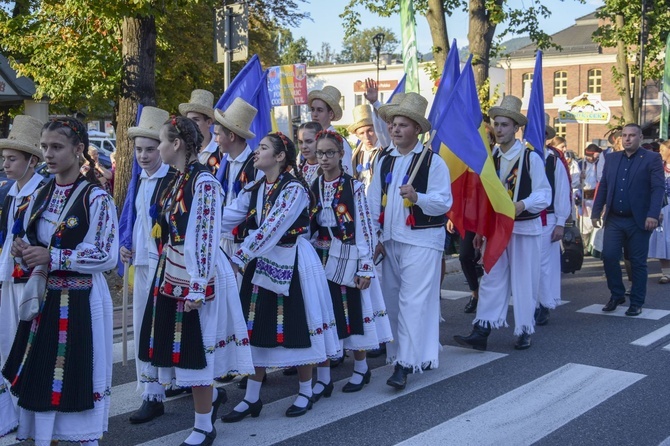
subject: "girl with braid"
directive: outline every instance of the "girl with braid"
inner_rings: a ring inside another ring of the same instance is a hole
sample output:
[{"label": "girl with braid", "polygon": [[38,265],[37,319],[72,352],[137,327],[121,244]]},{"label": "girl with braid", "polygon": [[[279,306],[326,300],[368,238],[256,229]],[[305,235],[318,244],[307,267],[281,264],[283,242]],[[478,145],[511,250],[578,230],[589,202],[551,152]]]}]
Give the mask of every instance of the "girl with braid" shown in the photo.
[{"label": "girl with braid", "polygon": [[317,122],[314,121],[301,124],[298,129],[298,143],[302,160],[299,166],[301,175],[310,186],[318,176],[319,163],[315,155],[316,143],[316,134],[322,130],[321,125]]},{"label": "girl with braid", "polygon": [[245,270],[240,295],[246,320],[256,373],[249,378],[244,400],[221,419],[225,422],[238,422],[248,415],[258,417],[263,405],[260,399],[262,381],[267,367],[298,367],[299,395],[286,412],[287,417],[303,416],[312,406],[312,365],[341,356],[326,278],[318,256],[304,234],[309,231],[311,200],[309,188],[296,165],[296,152],[294,144],[281,133],[271,133],[262,139],[254,155],[254,167],[264,172],[264,176],[253,185],[246,188],[231,205],[224,209],[223,231],[232,231],[245,239],[231,260]]},{"label": "girl with braid", "polygon": [[160,240],[158,264],[142,322],[139,359],[154,367],[145,367],[143,374],[145,382],[158,382],[166,386],[173,383],[180,387],[192,387],[195,412],[195,423],[192,432],[181,445],[212,445],[217,435],[213,424],[219,406],[227,400],[225,390],[212,388],[214,378],[232,374],[248,374],[253,372],[250,351],[235,278],[231,265],[219,247],[222,203],[221,185],[205,166],[198,162],[197,155],[203,138],[196,124],[186,117],[176,117],[167,121],[160,130],[158,151],[163,162],[177,169],[177,174],[160,201],[158,207],[151,210],[158,220],[151,233]]},{"label": "girl with braid", "polygon": [[[336,320],[338,337],[343,348],[354,351],[354,373],[342,391],[348,393],[360,391],[370,380],[371,374],[366,361],[366,351],[378,349],[379,345],[392,340],[390,324],[373,262],[373,255],[376,239],[365,193],[365,185],[344,172],[341,161],[344,155],[343,138],[337,133],[326,130],[318,133],[315,153],[323,173],[312,185],[312,192],[318,201],[312,221],[312,239],[317,252],[323,260]],[[316,402],[321,396],[330,397],[333,390],[333,385],[330,374],[330,360],[317,366],[317,382],[313,389],[313,397]]]},{"label": "girl with braid", "polygon": [[3,371],[4,377],[12,384],[11,391],[18,398],[19,414],[18,440],[33,438],[36,445],[49,445],[52,440],[95,445],[107,429],[110,398],[112,363],[112,301],[103,272],[116,266],[118,252],[116,211],[111,198],[98,184],[91,169],[86,178],[79,173],[79,159],[81,155],[92,165],[88,152],[88,137],[84,124],[74,118],[58,118],[43,126],[39,143],[49,172],[56,176],[38,192],[26,228],[26,236],[15,240],[10,252],[28,267],[47,272],[45,299],[36,317],[30,321],[21,321],[10,353]]}]

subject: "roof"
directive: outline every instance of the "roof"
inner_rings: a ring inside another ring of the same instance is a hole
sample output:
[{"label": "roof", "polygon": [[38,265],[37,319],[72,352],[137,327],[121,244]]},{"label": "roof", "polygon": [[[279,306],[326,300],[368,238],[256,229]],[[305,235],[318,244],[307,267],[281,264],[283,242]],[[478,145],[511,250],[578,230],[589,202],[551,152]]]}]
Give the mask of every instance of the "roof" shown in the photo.
[{"label": "roof", "polygon": [[[580,54],[600,54],[600,45],[594,42],[592,35],[598,28],[598,20],[596,16],[596,11],[575,20],[575,24],[552,35],[552,42],[560,46],[563,49],[560,51],[554,48],[549,48],[542,51],[545,56],[571,55]],[[514,58],[535,57],[537,46],[533,43],[510,53],[510,56]]]},{"label": "roof", "polygon": [[32,80],[26,77],[17,77],[17,73],[12,69],[7,58],[4,55],[0,54],[0,75],[4,81],[8,83],[11,88],[17,94],[13,95],[4,95],[0,94],[0,102],[8,102],[21,101],[25,99],[31,99],[35,93],[36,90],[35,85]]}]

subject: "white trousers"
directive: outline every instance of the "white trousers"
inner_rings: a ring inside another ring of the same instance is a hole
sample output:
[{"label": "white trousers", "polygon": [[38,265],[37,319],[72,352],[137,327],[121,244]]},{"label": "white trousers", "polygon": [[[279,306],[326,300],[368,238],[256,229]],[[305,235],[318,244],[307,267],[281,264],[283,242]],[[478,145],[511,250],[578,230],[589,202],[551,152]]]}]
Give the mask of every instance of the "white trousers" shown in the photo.
[{"label": "white trousers", "polygon": [[540,277],[538,301],[542,306],[553,309],[561,302],[561,256],[560,241],[552,242],[551,240],[552,234],[556,225],[556,217],[552,214],[547,214],[547,225],[542,228],[541,245],[541,261],[540,266],[541,270]]},{"label": "white trousers", "polygon": [[494,328],[508,326],[506,320],[510,295],[514,306],[515,335],[519,335],[525,332],[529,334],[534,333],[534,313],[539,290],[541,235],[528,235],[512,234],[506,249],[488,274],[484,274],[480,282],[478,303],[476,317],[473,323],[477,323]]},{"label": "white trousers", "polygon": [[426,366],[437,367],[440,347],[439,340],[439,327],[440,305],[439,294],[442,251],[419,247],[392,240],[384,242],[386,256],[383,261],[384,277],[382,289],[395,342],[387,343],[387,362],[400,364],[401,366],[411,368],[416,372]]}]

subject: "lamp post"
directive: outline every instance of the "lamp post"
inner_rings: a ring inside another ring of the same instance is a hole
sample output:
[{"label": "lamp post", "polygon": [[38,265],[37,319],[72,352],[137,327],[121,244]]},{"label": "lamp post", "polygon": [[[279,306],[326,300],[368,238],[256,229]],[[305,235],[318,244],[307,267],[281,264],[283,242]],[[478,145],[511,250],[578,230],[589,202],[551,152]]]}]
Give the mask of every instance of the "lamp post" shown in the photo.
[{"label": "lamp post", "polygon": [[380,66],[379,68],[380,56],[380,51],[385,39],[385,34],[380,32],[375,35],[372,40],[374,47],[376,51],[376,77],[377,89],[379,82],[379,74]]}]

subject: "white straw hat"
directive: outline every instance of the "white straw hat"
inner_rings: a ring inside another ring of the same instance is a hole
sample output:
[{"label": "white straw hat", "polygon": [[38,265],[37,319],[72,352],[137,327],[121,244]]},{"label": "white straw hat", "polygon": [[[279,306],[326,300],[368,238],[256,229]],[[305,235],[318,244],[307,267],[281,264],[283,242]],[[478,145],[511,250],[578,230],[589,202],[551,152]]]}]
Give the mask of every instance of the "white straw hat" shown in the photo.
[{"label": "white straw hat", "polygon": [[192,91],[189,102],[180,104],[178,108],[181,115],[185,116],[190,112],[196,112],[204,115],[214,120],[214,95],[210,92],[206,90],[197,89]]},{"label": "white straw hat", "polygon": [[383,105],[378,108],[377,112],[379,116],[384,122],[388,122],[388,114],[391,109],[399,104],[405,98],[405,93],[399,92],[393,95],[389,103]]},{"label": "white straw hat", "polygon": [[352,134],[356,132],[359,128],[367,126],[372,126],[373,122],[372,109],[370,105],[366,104],[356,106],[353,111],[354,123],[348,126],[347,130]]},{"label": "white straw hat", "polygon": [[147,106],[143,107],[138,126],[128,128],[128,134],[129,138],[133,139],[137,137],[145,137],[159,141],[160,140],[159,136],[161,128],[169,118],[169,114],[167,111],[154,107]]},{"label": "white straw hat", "polygon": [[224,112],[216,109],[214,113],[216,121],[225,128],[245,139],[253,139],[256,135],[250,129],[252,123],[257,113],[257,109],[242,99],[237,97]]},{"label": "white straw hat", "polygon": [[522,103],[521,99],[511,95],[506,95],[499,106],[490,107],[489,115],[492,121],[494,119],[498,116],[506,117],[513,120],[518,126],[524,126],[527,122],[527,118],[520,112]]},{"label": "white straw hat", "polygon": [[423,133],[431,131],[431,124],[425,117],[428,101],[422,96],[416,93],[412,92],[407,94],[397,106],[390,108],[386,115],[391,119],[397,116],[402,116],[410,119],[420,125]]},{"label": "white straw hat", "polygon": [[340,104],[341,94],[339,90],[332,86],[326,86],[321,90],[314,90],[308,93],[308,102],[311,107],[313,99],[319,99],[325,102],[333,111],[334,116],[332,120],[335,121],[339,121],[342,117],[343,113]]},{"label": "white straw hat", "polygon": [[40,146],[40,141],[41,131],[43,124],[39,119],[26,115],[17,115],[13,121],[12,127],[9,133],[8,138],[4,139],[0,139],[0,149],[10,149],[24,152],[36,156],[41,162],[44,158]]}]

